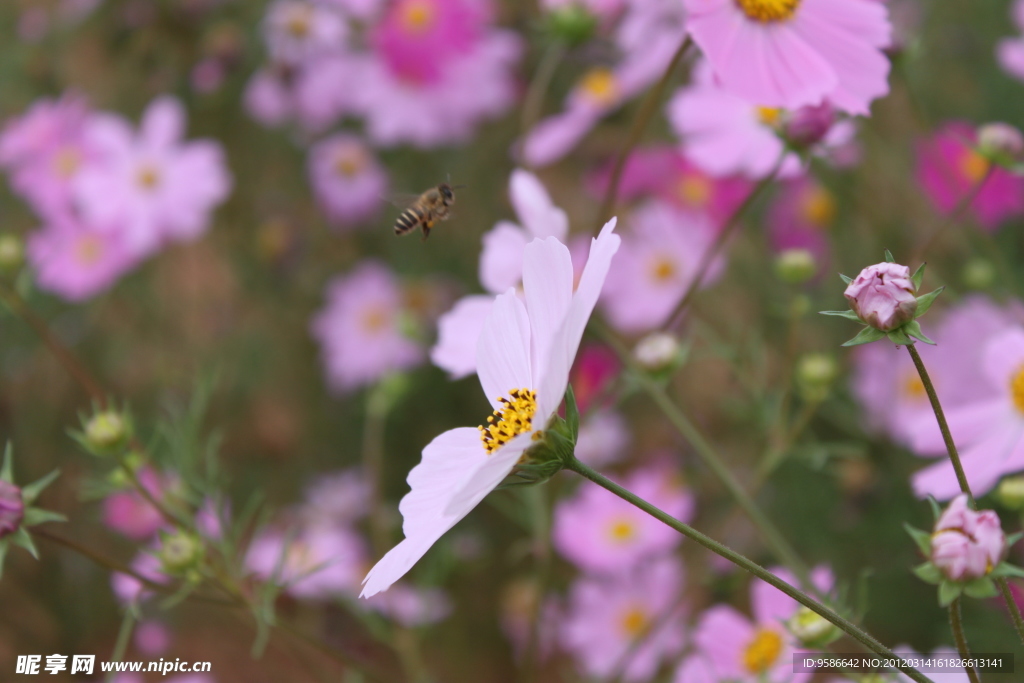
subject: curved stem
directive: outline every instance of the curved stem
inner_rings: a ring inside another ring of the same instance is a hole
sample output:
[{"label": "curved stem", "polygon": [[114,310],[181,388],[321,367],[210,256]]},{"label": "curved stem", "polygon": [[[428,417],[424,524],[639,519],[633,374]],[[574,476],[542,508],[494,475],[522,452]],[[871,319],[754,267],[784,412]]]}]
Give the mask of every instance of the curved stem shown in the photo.
[{"label": "curved stem", "polygon": [[596,227],[597,231],[610,219],[614,208],[623,171],[630,155],[638,143],[643,133],[660,104],[675,67],[690,47],[692,41],[688,33],[668,63],[663,74],[653,89],[649,91],[629,131],[627,138],[615,160],[603,201],[598,215],[599,219]]},{"label": "curved stem", "polygon": [[996,165],[990,162],[988,168],[982,178],[974,184],[960,200],[946,218],[938,223],[935,228],[930,231],[914,251],[909,262],[915,263],[924,259],[924,255],[931,247],[937,239],[946,229],[959,223],[982,189],[996,169]]},{"label": "curved stem", "polygon": [[522,137],[526,136],[539,119],[544,98],[556,71],[566,52],[566,46],[561,42],[556,40],[549,44],[539,64],[529,85],[524,99],[520,124]]},{"label": "curved stem", "polygon": [[[666,513],[577,460],[573,458],[566,467],[616,495],[697,543],[726,559],[774,587],[824,618],[875,653],[885,658],[896,658],[895,654],[872,636],[825,605],[789,584],[751,560]],[[901,665],[898,669],[919,683],[932,683],[929,679],[912,667]]]},{"label": "curved stem", "polygon": [[[960,598],[956,598],[949,606],[949,616],[951,628],[960,657],[965,660],[970,658],[970,652],[967,643],[961,620]],[[965,670],[971,682],[972,683],[981,683],[975,668],[967,666]]]}]

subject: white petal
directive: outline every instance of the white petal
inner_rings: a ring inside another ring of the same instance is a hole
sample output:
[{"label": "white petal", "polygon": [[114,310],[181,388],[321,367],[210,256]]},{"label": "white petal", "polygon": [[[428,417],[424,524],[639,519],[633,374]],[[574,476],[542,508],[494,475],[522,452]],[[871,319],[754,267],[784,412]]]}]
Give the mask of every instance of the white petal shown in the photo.
[{"label": "white petal", "polygon": [[517,297],[513,289],[497,297],[485,322],[477,346],[477,371],[485,396],[495,409],[500,405],[498,399],[514,389],[523,388],[533,389],[530,357],[530,323],[525,306]]},{"label": "white petal", "polygon": [[511,222],[502,221],[482,237],[483,244],[479,264],[479,279],[484,288],[493,294],[499,294],[510,288],[518,287],[522,279],[523,261],[523,251],[530,238],[523,229]]},{"label": "white petal", "polygon": [[574,275],[570,253],[566,246],[553,237],[542,240],[535,240],[526,246],[524,254],[523,281],[527,310],[529,314],[532,340],[533,382],[530,388],[537,389],[546,372],[554,343],[564,325],[571,305]]},{"label": "white petal", "polygon": [[446,514],[446,509],[453,494],[462,488],[462,483],[487,457],[482,447],[478,430],[466,427],[451,430],[440,435],[424,448],[421,462],[411,470],[407,480],[412,490],[400,502],[399,509],[403,516],[403,528],[406,538],[388,553],[372,568],[363,582],[361,597],[369,597],[385,590],[406,573],[441,536],[465,516],[473,508],[462,506],[457,514]]},{"label": "white petal", "polygon": [[184,135],[184,131],[186,116],[184,107],[178,99],[170,96],[164,96],[156,100],[148,106],[143,116],[140,127],[142,136],[148,146],[152,149],[162,149],[171,147],[181,140]]},{"label": "white petal", "polygon": [[546,362],[546,370],[538,390],[538,413],[541,406],[553,413],[561,401],[568,382],[569,373],[585,328],[603,287],[613,257],[618,250],[621,242],[620,237],[613,233],[617,219],[612,218],[592,242],[590,254],[569,308],[564,325],[552,346],[550,355]]},{"label": "white petal", "polygon": [[510,474],[522,454],[532,443],[532,432],[517,436],[486,458],[485,462],[479,464],[451,498],[445,510],[445,515],[459,515],[460,519],[481,501],[488,493],[492,491]]},{"label": "white petal", "polygon": [[543,185],[536,176],[522,169],[516,169],[512,174],[510,184],[511,201],[522,224],[534,237],[543,238],[552,236],[563,242],[568,234],[568,219],[564,211],[555,206]]},{"label": "white petal", "polygon": [[438,341],[429,353],[433,363],[448,372],[451,379],[458,379],[476,372],[476,354],[477,344],[486,318],[494,302],[494,297],[486,295],[473,295],[461,298],[452,308],[438,319]]}]

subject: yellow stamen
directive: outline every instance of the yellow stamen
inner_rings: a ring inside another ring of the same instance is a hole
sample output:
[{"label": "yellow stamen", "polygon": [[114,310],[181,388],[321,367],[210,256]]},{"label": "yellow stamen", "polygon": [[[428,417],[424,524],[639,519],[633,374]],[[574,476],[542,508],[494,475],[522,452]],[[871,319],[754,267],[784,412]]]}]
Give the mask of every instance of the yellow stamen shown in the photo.
[{"label": "yellow stamen", "polygon": [[53,167],[59,177],[67,179],[73,176],[81,166],[81,156],[78,151],[73,148],[68,147],[61,150],[53,159]]},{"label": "yellow stamen", "polygon": [[1010,383],[1011,395],[1014,406],[1020,413],[1024,414],[1024,367],[1021,367],[1012,378]]},{"label": "yellow stamen", "polygon": [[749,18],[759,22],[766,23],[782,21],[790,19],[795,13],[800,4],[801,0],[736,0],[738,6]]},{"label": "yellow stamen", "polygon": [[701,208],[705,207],[711,198],[713,190],[713,184],[709,179],[697,174],[689,173],[682,176],[679,181],[677,187],[677,193],[680,198],[686,205]]},{"label": "yellow stamen", "polygon": [[620,619],[620,625],[622,632],[631,639],[635,639],[645,634],[651,625],[651,621],[646,610],[638,606],[634,606],[623,613]]},{"label": "yellow stamen", "polygon": [[619,85],[613,72],[609,68],[599,67],[590,70],[584,75],[579,84],[580,91],[589,99],[598,105],[610,106],[619,98]]},{"label": "yellow stamen", "polygon": [[351,178],[359,174],[367,164],[367,158],[364,151],[356,147],[344,149],[339,151],[334,161],[334,170],[340,176],[347,178]]},{"label": "yellow stamen", "polygon": [[436,10],[431,2],[423,0],[412,0],[409,2],[405,3],[399,11],[400,15],[399,21],[403,27],[408,33],[419,34],[426,32],[434,24],[436,17]]},{"label": "yellow stamen", "polygon": [[783,639],[776,631],[766,628],[761,628],[756,632],[754,637],[744,650],[743,657],[744,666],[750,673],[759,674],[768,670],[776,661],[781,653],[783,646]]},{"label": "yellow stamen", "polygon": [[804,217],[808,222],[817,227],[828,227],[834,219],[836,212],[836,203],[831,193],[823,187],[816,185],[805,191],[801,200],[801,211]]},{"label": "yellow stamen", "polygon": [[766,126],[773,127],[778,123],[782,113],[782,109],[761,106],[757,106],[756,109],[759,121]]},{"label": "yellow stamen", "polygon": [[914,374],[907,374],[903,382],[902,391],[903,395],[907,398],[916,401],[922,400],[926,395],[926,391],[924,386],[918,375]]},{"label": "yellow stamen", "polygon": [[298,39],[302,39],[308,36],[311,30],[312,22],[312,8],[304,5],[296,5],[291,7],[287,17],[284,23],[287,30],[294,37]]},{"label": "yellow stamen", "polygon": [[611,540],[616,543],[625,543],[636,537],[636,529],[632,520],[624,519],[620,519],[613,522],[608,528],[608,535]]},{"label": "yellow stamen", "polygon": [[990,162],[983,156],[972,149],[966,149],[962,154],[959,160],[959,169],[964,178],[972,183],[978,183],[982,181],[989,170]]},{"label": "yellow stamen", "polygon": [[362,312],[361,319],[363,330],[371,334],[379,332],[386,327],[390,319],[389,313],[380,307],[370,307]]},{"label": "yellow stamen", "polygon": [[157,169],[149,165],[144,165],[138,169],[136,178],[139,185],[146,190],[153,190],[160,182],[160,176]]},{"label": "yellow stamen", "polygon": [[658,284],[663,284],[674,278],[677,272],[677,268],[675,262],[663,256],[659,256],[652,260],[650,267],[650,273],[654,281]]},{"label": "yellow stamen", "polygon": [[100,239],[93,235],[87,235],[80,238],[75,246],[74,254],[77,261],[84,266],[89,266],[93,265],[100,260],[103,254],[103,245]]},{"label": "yellow stamen", "polygon": [[510,390],[508,398],[501,397],[497,399],[503,407],[494,411],[492,416],[487,417],[487,426],[478,426],[484,448],[488,455],[492,454],[509,441],[520,434],[527,433],[532,430],[532,420],[537,408],[535,392],[529,389],[522,388]]}]

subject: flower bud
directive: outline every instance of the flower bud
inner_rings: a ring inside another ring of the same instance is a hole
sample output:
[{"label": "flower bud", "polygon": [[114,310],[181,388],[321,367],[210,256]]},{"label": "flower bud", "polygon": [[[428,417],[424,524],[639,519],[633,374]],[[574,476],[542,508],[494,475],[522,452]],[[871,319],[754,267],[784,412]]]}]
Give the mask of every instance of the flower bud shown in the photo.
[{"label": "flower bud", "polygon": [[678,341],[672,334],[659,332],[648,335],[637,344],[634,351],[635,358],[644,369],[657,372],[671,367],[679,356],[680,347]]},{"label": "flower bud", "polygon": [[21,488],[10,482],[0,479],[0,539],[16,532],[19,528],[24,516],[24,505]]},{"label": "flower bud", "polygon": [[109,453],[117,450],[126,443],[129,438],[129,430],[126,421],[122,415],[113,411],[104,411],[94,415],[85,426],[85,440],[91,448],[98,452]]},{"label": "flower bud", "polygon": [[834,109],[828,102],[817,106],[805,106],[789,114],[783,128],[786,139],[794,146],[798,148],[805,148],[810,147],[822,141],[831,129],[836,120],[836,114]]},{"label": "flower bud", "polygon": [[588,41],[595,33],[598,23],[597,17],[582,6],[572,2],[554,10],[547,16],[548,29],[555,39],[566,44],[570,47],[578,46]]},{"label": "flower bud", "polygon": [[908,267],[893,263],[880,263],[863,269],[855,280],[849,284],[844,293],[852,309],[865,324],[884,332],[889,332],[912,320],[917,309],[916,290]]},{"label": "flower bud", "polygon": [[996,491],[996,496],[1000,503],[1008,508],[1019,511],[1024,510],[1024,475],[1019,475],[1002,479]]},{"label": "flower bud", "polygon": [[811,648],[822,647],[834,641],[839,634],[837,627],[815,612],[806,607],[802,607],[786,622],[788,630],[805,646]]},{"label": "flower bud", "polygon": [[204,550],[201,540],[197,537],[184,531],[177,532],[163,536],[159,556],[165,572],[169,574],[181,574],[195,568],[203,558]]},{"label": "flower bud", "polygon": [[9,273],[17,271],[24,263],[25,252],[23,239],[15,234],[7,233],[0,236],[0,271]]},{"label": "flower bud", "polygon": [[807,249],[794,248],[784,250],[775,259],[775,271],[779,278],[787,283],[796,285],[806,282],[815,276],[817,272],[817,264],[813,253]]},{"label": "flower bud", "polygon": [[797,361],[796,376],[798,391],[805,400],[817,402],[823,400],[827,395],[838,374],[838,366],[834,358],[827,354],[811,353],[803,356]]},{"label": "flower bud", "polygon": [[984,155],[997,161],[1013,163],[1021,161],[1024,156],[1024,135],[1015,127],[1009,124],[1001,122],[994,122],[980,126],[977,132],[978,150]]},{"label": "flower bud", "polygon": [[961,494],[952,501],[937,521],[931,539],[931,561],[947,579],[954,581],[969,581],[987,576],[1002,560],[1008,548],[998,515],[992,510],[974,511],[968,507],[966,494]]},{"label": "flower bud", "polygon": [[972,257],[963,268],[961,276],[965,285],[971,289],[980,290],[985,290],[991,287],[995,281],[996,273],[993,264],[989,261],[980,257]]}]

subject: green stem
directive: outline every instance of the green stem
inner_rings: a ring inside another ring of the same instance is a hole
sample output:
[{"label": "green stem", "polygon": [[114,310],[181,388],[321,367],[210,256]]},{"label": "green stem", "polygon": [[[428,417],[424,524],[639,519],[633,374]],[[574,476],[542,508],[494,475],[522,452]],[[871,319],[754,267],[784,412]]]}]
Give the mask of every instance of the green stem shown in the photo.
[{"label": "green stem", "polygon": [[557,39],[549,44],[528,87],[522,109],[522,116],[520,122],[521,134],[524,138],[534,126],[539,118],[545,95],[556,72],[566,53],[566,45]]},{"label": "green stem", "polygon": [[989,167],[983,177],[972,186],[967,193],[960,200],[944,220],[940,221],[936,227],[930,232],[912,254],[911,263],[915,263],[924,259],[925,254],[933,245],[936,240],[946,229],[959,223],[997,167],[994,163],[989,163]]},{"label": "green stem", "polygon": [[[970,658],[970,653],[963,628],[961,619],[960,598],[956,598],[949,606],[949,614],[950,624],[959,654],[961,658],[966,660]],[[971,682],[972,683],[980,683],[978,675],[974,667],[967,666],[965,670]]]},{"label": "green stem", "polygon": [[667,66],[661,78],[646,97],[630,129],[626,140],[615,160],[605,195],[599,213],[598,230],[610,219],[616,202],[619,187],[626,163],[631,153],[638,143],[651,119],[659,108],[665,91],[675,68],[691,45],[691,38],[687,34]]},{"label": "green stem", "polygon": [[[697,543],[726,559],[782,592],[821,616],[883,658],[896,658],[895,654],[872,636],[825,605],[787,583],[751,560],[666,513],[577,460],[573,458],[566,467],[616,495]],[[900,665],[898,669],[919,683],[933,683],[929,679],[912,667]]]},{"label": "green stem", "polygon": [[[114,649],[110,661],[115,662],[119,662],[123,660],[127,648],[128,642],[134,628],[135,622],[135,618],[131,607],[127,607],[125,611]],[[117,678],[117,674],[111,671],[106,678],[106,683],[112,683]]]},{"label": "green stem", "polygon": [[1016,630],[1023,643],[1024,641],[1024,619],[1018,606],[1012,595],[1007,579],[1004,576],[995,580],[1000,589],[1003,598],[1009,609]]}]

